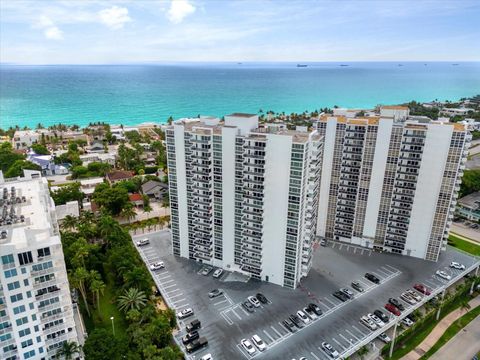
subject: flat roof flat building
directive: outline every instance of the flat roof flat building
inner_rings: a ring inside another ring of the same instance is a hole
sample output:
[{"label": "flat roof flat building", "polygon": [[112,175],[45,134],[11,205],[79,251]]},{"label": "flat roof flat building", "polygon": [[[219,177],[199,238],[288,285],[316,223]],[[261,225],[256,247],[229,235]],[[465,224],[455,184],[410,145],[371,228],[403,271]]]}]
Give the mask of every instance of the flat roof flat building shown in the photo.
[{"label": "flat roof flat building", "polygon": [[25,178],[4,179],[0,170],[0,243],[1,265],[0,278],[1,282],[0,293],[0,359],[53,359],[64,341],[78,342],[73,313],[72,303],[59,230],[53,201],[49,194],[48,184],[46,178],[42,178],[39,171],[25,171]]}]

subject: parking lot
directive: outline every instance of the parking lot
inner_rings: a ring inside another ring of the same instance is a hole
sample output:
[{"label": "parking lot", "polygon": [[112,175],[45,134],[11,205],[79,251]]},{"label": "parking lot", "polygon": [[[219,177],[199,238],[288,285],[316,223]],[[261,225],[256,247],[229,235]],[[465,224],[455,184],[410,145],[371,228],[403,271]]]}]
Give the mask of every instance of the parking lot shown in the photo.
[{"label": "parking lot", "polygon": [[[153,272],[156,284],[168,304],[177,311],[191,307],[196,315],[179,322],[182,331],[176,336],[178,341],[185,333],[185,325],[194,319],[199,319],[202,324],[199,335],[208,339],[208,346],[187,358],[198,359],[206,353],[211,353],[214,359],[290,359],[304,356],[308,359],[326,359],[330,358],[320,348],[322,341],[327,341],[341,354],[370,336],[373,332],[359,322],[361,316],[383,308],[389,297],[399,298],[400,294],[415,283],[423,283],[433,290],[442,288],[448,281],[434,274],[436,270],[444,270],[454,278],[463,271],[449,268],[451,260],[467,265],[467,269],[478,262],[475,258],[449,249],[442,256],[438,263],[387,254],[380,254],[350,245],[331,243],[326,247],[318,247],[315,252],[313,265],[309,275],[296,290],[288,289],[254,280],[246,281],[241,277],[235,279],[241,281],[231,281],[232,276],[226,272],[218,279],[200,274],[203,265],[190,260],[174,257],[171,253],[168,230],[134,237],[134,241],[148,236],[151,244],[137,248],[148,265],[161,260],[166,268]],[[315,303],[322,309],[323,315],[293,334],[281,322],[308,304]],[[353,280],[359,281],[366,290],[362,293],[356,292],[353,300],[343,302],[331,294],[342,287],[349,287]],[[241,339],[250,339],[256,333],[267,345],[267,350],[249,355],[240,344]],[[269,304],[263,304],[252,313],[245,310],[241,305],[247,297],[260,292],[268,298]],[[372,273],[381,280],[380,284],[374,284],[363,277],[366,271]],[[211,300],[207,292],[217,288],[223,290],[224,294]],[[407,310],[413,306],[400,300]]]}]

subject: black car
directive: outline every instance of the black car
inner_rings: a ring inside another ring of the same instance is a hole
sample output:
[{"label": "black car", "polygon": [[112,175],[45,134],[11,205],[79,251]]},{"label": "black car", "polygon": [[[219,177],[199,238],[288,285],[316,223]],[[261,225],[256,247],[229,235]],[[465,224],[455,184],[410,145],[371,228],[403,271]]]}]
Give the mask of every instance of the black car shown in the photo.
[{"label": "black car", "polygon": [[349,300],[349,298],[346,294],[341,291],[335,291],[333,294],[333,296],[337,298],[343,302],[345,302]]},{"label": "black car", "polygon": [[184,343],[185,345],[199,338],[199,333],[196,331],[192,331],[194,332],[188,333],[182,338],[183,345]]},{"label": "black car", "polygon": [[200,349],[207,346],[208,344],[208,342],[206,338],[202,337],[202,338],[197,339],[186,345],[186,351],[189,353],[191,353]]},{"label": "black car", "polygon": [[376,284],[379,284],[380,283],[380,279],[379,279],[374,275],[370,273],[366,273],[365,276],[365,278],[372,282]]},{"label": "black car", "polygon": [[352,288],[354,288],[356,290],[360,292],[364,292],[364,289],[360,283],[361,282],[355,281],[354,280],[351,284]]},{"label": "black car", "polygon": [[258,293],[257,292],[256,297],[261,303],[265,304],[269,303],[269,301],[262,293]]},{"label": "black car", "polygon": [[295,325],[297,327],[300,329],[304,327],[304,325],[301,319],[296,315],[291,315],[289,318]]},{"label": "black car", "polygon": [[289,330],[289,331],[293,333],[297,331],[295,326],[292,322],[288,320],[284,320],[282,323],[285,328]]},{"label": "black car", "polygon": [[397,299],[393,298],[389,298],[388,302],[396,307],[401,311],[404,311],[405,309],[405,308]]},{"label": "black car", "polygon": [[313,319],[316,315],[314,311],[310,308],[305,306],[304,311],[307,315],[309,317]]},{"label": "black car", "polygon": [[196,320],[192,320],[189,324],[186,325],[186,330],[187,332],[191,332],[200,328],[201,328],[201,323],[198,319],[194,319]]},{"label": "black car", "polygon": [[387,323],[389,321],[389,317],[383,312],[382,311],[377,309],[377,310],[374,311],[374,315],[375,315],[379,318],[384,322]]},{"label": "black car", "polygon": [[321,316],[323,313],[319,306],[313,303],[309,303],[311,304],[308,304],[307,308],[313,311],[317,316]]},{"label": "black car", "polygon": [[255,311],[254,306],[248,301],[246,301],[242,303],[243,308],[249,312],[252,313]]}]

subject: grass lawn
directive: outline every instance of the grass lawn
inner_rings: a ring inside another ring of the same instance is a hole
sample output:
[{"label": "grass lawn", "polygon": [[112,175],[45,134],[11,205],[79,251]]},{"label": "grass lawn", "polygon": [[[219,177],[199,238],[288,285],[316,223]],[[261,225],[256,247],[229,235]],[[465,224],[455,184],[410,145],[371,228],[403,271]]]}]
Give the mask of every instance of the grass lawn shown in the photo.
[{"label": "grass lawn", "polygon": [[444,345],[460,331],[479,315],[480,315],[480,306],[478,306],[458,319],[448,327],[444,334],[440,338],[431,349],[424,354],[421,358],[421,360],[425,360],[429,358]]},{"label": "grass lawn", "polygon": [[449,237],[448,244],[454,247],[467,252],[474,255],[479,256],[480,256],[480,246],[467,241],[461,239],[454,235],[450,235]]},{"label": "grass lawn", "polygon": [[109,276],[103,295],[100,296],[100,306],[98,310],[90,306],[89,309],[92,317],[89,317],[83,306],[83,301],[80,301],[84,322],[88,332],[90,332],[96,328],[104,328],[112,332],[112,324],[110,317],[114,317],[115,336],[126,337],[126,329],[127,325],[123,314],[118,309],[115,302],[116,300],[113,289],[115,288],[112,285],[113,279]]}]

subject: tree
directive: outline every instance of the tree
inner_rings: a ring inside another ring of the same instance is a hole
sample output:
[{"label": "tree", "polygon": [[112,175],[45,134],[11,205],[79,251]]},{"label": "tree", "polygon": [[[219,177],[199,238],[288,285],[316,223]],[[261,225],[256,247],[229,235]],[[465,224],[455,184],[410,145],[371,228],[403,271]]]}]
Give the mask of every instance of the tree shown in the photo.
[{"label": "tree", "polygon": [[144,292],[139,290],[136,288],[130,288],[125,291],[123,295],[119,296],[118,299],[119,309],[126,313],[130,310],[134,309],[139,310],[145,306],[147,302],[147,298]]},{"label": "tree", "polygon": [[16,160],[8,169],[5,174],[5,178],[17,177],[22,175],[24,169],[41,171],[41,167],[38,165],[26,160]]},{"label": "tree", "polygon": [[470,300],[466,299],[462,301],[461,306],[461,310],[466,311],[464,312],[468,312],[471,308],[471,304],[470,306],[469,301]]},{"label": "tree", "polygon": [[36,153],[34,154],[43,155],[49,155],[50,153],[48,149],[43,145],[39,144],[32,144],[31,149]]},{"label": "tree", "polygon": [[77,223],[77,219],[70,215],[68,215],[62,220],[61,221],[61,228],[68,230],[73,229],[76,227]]},{"label": "tree", "polygon": [[51,193],[51,195],[56,205],[61,205],[71,201],[76,201],[80,202],[83,200],[84,196],[83,192],[80,189],[80,183],[76,182],[59,187],[59,189]]},{"label": "tree", "polygon": [[105,284],[102,280],[99,273],[95,270],[91,270],[90,273],[90,282],[89,286],[95,298],[97,306],[97,309],[100,313],[100,295],[103,295],[105,288]]},{"label": "tree", "polygon": [[90,313],[87,300],[87,295],[86,284],[89,278],[89,274],[87,270],[83,267],[79,267],[74,271],[69,272],[69,281],[70,285],[80,291],[88,316],[90,316]]},{"label": "tree", "polygon": [[96,204],[108,211],[115,216],[119,214],[124,208],[129,201],[128,194],[127,190],[121,187],[110,187],[108,183],[98,184],[93,194],[93,198]]},{"label": "tree", "polygon": [[480,191],[480,170],[478,169],[473,169],[471,170],[465,170],[463,175],[461,187],[459,197],[462,197],[474,192],[479,191]]},{"label": "tree", "polygon": [[125,205],[125,206],[122,210],[120,214],[120,215],[128,220],[129,223],[130,221],[130,220],[136,216],[136,213],[131,203],[129,203]]},{"label": "tree", "polygon": [[74,358],[75,355],[80,353],[81,351],[81,346],[76,343],[77,342],[71,341],[65,341],[57,351],[56,355],[60,357],[62,357],[66,360],[70,360]]},{"label": "tree", "polygon": [[112,332],[102,328],[96,328],[89,334],[83,347],[83,351],[86,359],[91,360],[103,360],[107,359],[112,360],[122,359],[123,356],[128,353],[128,342],[123,341],[114,337]]}]

